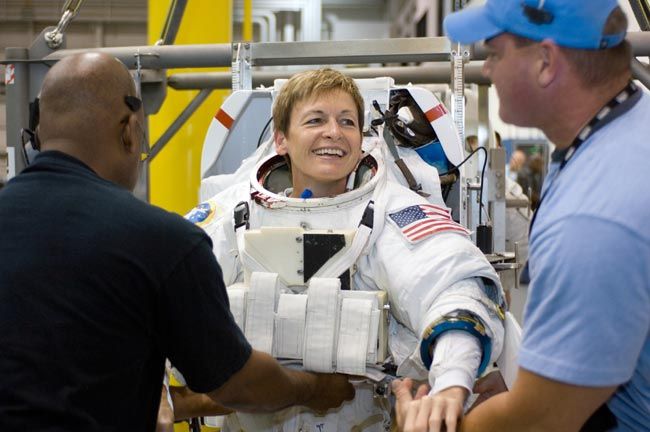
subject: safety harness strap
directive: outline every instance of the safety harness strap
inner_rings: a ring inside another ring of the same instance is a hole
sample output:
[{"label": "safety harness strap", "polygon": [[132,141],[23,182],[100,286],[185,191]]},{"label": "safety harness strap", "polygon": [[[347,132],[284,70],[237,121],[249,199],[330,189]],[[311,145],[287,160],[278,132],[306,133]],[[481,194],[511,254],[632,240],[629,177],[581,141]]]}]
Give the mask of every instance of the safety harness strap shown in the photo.
[{"label": "safety harness strap", "polygon": [[365,375],[366,371],[366,361],[369,341],[370,329],[372,318],[373,303],[371,299],[352,298],[344,298],[342,302],[340,328],[336,363],[338,372],[354,375]]},{"label": "safety harness strap", "polygon": [[245,329],[245,336],[251,344],[254,349],[273,355],[273,337],[275,306],[278,293],[278,288],[277,284],[278,276],[274,273],[268,273],[256,272],[252,274],[250,284],[247,301]]},{"label": "safety harness strap", "polygon": [[279,358],[296,359],[301,359],[303,350],[303,342],[306,323],[307,305],[307,295],[297,294],[281,294],[276,315],[275,328],[275,337],[274,356]]},{"label": "safety harness strap", "polygon": [[350,247],[342,254],[337,258],[332,258],[315,273],[313,277],[320,278],[338,277],[352,266],[357,260],[362,253],[372,233],[374,220],[374,200],[368,202],[358,227],[358,230]]},{"label": "safety harness strap", "polygon": [[303,363],[306,369],[326,373],[334,372],[334,358],[337,324],[339,320],[340,304],[339,294],[340,290],[340,280],[332,278],[312,278],[309,285],[307,305],[307,312],[304,347],[303,352]]}]

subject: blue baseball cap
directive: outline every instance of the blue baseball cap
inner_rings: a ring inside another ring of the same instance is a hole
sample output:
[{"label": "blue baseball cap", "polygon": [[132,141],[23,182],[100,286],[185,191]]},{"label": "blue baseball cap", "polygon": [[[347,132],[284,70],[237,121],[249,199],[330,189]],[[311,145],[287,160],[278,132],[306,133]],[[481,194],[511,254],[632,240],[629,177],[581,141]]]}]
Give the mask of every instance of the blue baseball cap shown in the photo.
[{"label": "blue baseball cap", "polygon": [[604,26],[610,14],[618,5],[617,0],[488,0],[481,6],[471,6],[447,16],[444,21],[444,27],[447,35],[454,41],[467,44],[494,37],[503,32],[507,32],[537,41],[550,39],[560,46],[582,49],[603,49],[619,45],[625,38],[625,32],[609,35],[603,35]]}]

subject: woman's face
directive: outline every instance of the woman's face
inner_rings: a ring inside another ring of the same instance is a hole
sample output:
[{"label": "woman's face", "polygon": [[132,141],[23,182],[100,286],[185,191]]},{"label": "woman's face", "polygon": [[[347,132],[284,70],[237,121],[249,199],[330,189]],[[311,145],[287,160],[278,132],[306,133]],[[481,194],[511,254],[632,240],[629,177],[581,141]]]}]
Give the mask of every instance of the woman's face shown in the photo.
[{"label": "woman's face", "polygon": [[291,161],[294,196],[299,196],[305,189],[309,189],[314,193],[313,197],[324,196],[333,196],[344,192],[348,176],[356,167],[360,159],[362,138],[356,106],[352,97],[343,91],[337,90],[329,93],[318,95],[298,103],[292,109],[287,134],[277,130],[274,135],[276,150],[279,155],[288,155]]}]

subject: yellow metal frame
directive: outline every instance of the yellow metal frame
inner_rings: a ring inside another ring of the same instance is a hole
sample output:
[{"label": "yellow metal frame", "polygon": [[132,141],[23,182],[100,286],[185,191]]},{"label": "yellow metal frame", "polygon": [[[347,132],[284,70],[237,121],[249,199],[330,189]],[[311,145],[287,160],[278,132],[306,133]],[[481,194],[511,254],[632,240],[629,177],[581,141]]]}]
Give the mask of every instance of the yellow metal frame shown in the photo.
[{"label": "yellow metal frame", "polygon": [[[198,203],[198,193],[200,182],[200,171],[202,144],[209,125],[218,108],[230,92],[226,90],[214,91],[152,161],[150,165],[150,202],[171,211],[184,214]],[[232,23],[233,7],[232,0],[193,0],[187,2],[183,18],[175,41],[176,45],[185,44],[230,43],[232,39]],[[149,117],[150,142],[155,142],[199,91],[175,90],[168,87],[166,99],[159,112]],[[160,37],[170,3],[170,1],[148,0],[148,44],[154,44]],[[168,70],[168,75],[180,72],[197,71],[190,69]],[[228,71],[228,69],[212,67],[211,71]]]}]

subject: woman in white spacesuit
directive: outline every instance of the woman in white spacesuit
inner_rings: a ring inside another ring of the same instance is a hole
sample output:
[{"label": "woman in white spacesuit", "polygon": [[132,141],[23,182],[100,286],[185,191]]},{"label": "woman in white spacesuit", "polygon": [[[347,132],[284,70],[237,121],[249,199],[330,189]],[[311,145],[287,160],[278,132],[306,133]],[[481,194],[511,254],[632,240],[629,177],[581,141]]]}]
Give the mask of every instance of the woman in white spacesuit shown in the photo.
[{"label": "woman in white spacesuit", "polygon": [[[209,233],[229,291],[234,316],[254,346],[317,371],[334,371],[367,377],[356,381],[357,398],[334,411],[316,414],[300,407],[261,417],[236,413],[227,418],[225,430],[267,431],[384,431],[390,429],[390,407],[377,382],[387,375],[372,372],[379,369],[396,371],[397,375],[428,381],[449,431],[453,429],[477,376],[500,355],[503,343],[503,296],[497,275],[480,251],[471,243],[466,229],[454,221],[444,202],[432,203],[403,186],[387,181],[380,143],[362,152],[364,102],[353,80],[332,69],[301,72],[284,84],[273,105],[275,149],[278,153],[260,162],[247,183],[234,185],[200,206],[187,216]],[[259,291],[262,285],[273,287],[271,291]],[[389,309],[387,320],[379,317]],[[326,334],[332,336],[328,342],[322,340]],[[388,344],[384,355],[380,347]],[[390,307],[382,307],[385,298]]]}]

